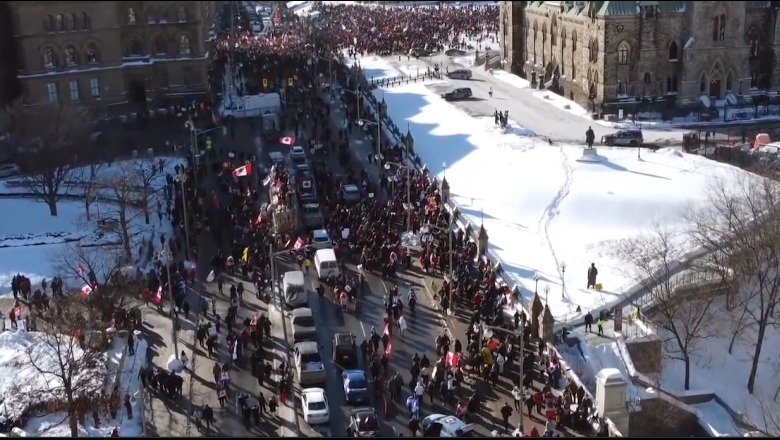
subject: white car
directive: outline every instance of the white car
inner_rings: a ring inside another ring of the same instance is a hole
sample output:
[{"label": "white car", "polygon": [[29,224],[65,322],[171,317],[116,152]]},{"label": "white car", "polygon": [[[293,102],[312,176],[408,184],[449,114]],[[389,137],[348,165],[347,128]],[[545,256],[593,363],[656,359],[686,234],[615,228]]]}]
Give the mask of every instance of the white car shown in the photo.
[{"label": "white car", "polygon": [[332,247],[332,241],[329,236],[328,231],[324,229],[317,229],[312,232],[312,243],[315,249],[326,249]]},{"label": "white car", "polygon": [[14,164],[0,164],[0,178],[5,178],[14,176],[20,174],[20,169],[18,165]]},{"label": "white car", "polygon": [[306,157],[305,149],[301,146],[293,146],[291,149],[290,156],[291,160],[298,163],[301,162],[305,161]]},{"label": "white car", "polygon": [[326,395],[325,390],[321,388],[306,388],[301,391],[301,396],[304,419],[309,425],[321,424],[325,424],[329,423],[330,417],[329,406]]}]

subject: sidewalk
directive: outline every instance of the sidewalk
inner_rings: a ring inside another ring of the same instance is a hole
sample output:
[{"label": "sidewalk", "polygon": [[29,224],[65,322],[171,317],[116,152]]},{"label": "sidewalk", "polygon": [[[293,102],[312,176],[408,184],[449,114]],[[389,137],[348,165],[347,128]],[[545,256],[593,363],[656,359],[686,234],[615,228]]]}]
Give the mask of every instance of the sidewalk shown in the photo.
[{"label": "sidewalk", "polygon": [[[271,336],[274,342],[273,352],[271,355],[274,365],[274,370],[277,371],[282,360],[286,359],[288,365],[294,365],[294,360],[292,357],[292,349],[288,342],[286,326],[286,318],[280,305],[280,301],[276,289],[272,295],[273,299],[273,304],[269,305],[268,315],[271,322]],[[283,437],[298,437],[300,430],[296,407],[298,399],[298,394],[294,392],[289,397],[284,405],[280,405],[277,411],[277,416],[281,422],[279,427],[278,436]],[[275,373],[274,382],[278,383],[279,375]]]}]

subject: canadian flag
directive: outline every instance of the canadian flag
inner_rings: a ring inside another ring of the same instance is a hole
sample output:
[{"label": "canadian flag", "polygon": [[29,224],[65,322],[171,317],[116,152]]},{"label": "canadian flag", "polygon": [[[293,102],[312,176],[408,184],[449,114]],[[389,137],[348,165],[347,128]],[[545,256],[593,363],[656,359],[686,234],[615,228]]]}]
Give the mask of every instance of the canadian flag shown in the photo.
[{"label": "canadian flag", "polygon": [[75,272],[74,279],[83,278],[85,272],[83,266],[80,264],[79,264]]},{"label": "canadian flag", "polygon": [[272,179],[272,177],[270,174],[262,181],[263,186],[267,186],[271,183]]},{"label": "canadian flag", "polygon": [[279,143],[285,145],[292,146],[295,142],[296,138],[291,136],[285,136],[287,137],[283,137],[279,138]]},{"label": "canadian flag", "polygon": [[300,237],[298,237],[295,242],[293,246],[294,249],[297,250],[301,248],[305,245],[305,241]]},{"label": "canadian flag", "polygon": [[246,163],[246,164],[237,168],[236,168],[232,171],[232,175],[235,177],[245,177],[251,175],[252,169],[251,163]]}]

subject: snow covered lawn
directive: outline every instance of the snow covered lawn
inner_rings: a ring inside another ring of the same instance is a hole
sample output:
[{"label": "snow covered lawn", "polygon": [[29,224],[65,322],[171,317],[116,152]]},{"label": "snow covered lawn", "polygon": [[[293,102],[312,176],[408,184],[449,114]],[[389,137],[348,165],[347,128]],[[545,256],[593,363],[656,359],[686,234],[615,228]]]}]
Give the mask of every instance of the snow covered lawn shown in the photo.
[{"label": "snow covered lawn", "polygon": [[519,89],[530,87],[530,83],[529,81],[518,76],[505,71],[499,70],[494,70],[493,77],[499,80],[515,87]]},{"label": "snow covered lawn", "polygon": [[[461,212],[477,229],[483,221],[488,234],[490,254],[499,260],[511,281],[519,284],[526,303],[532,298],[535,286],[534,276],[539,275],[539,295],[546,296],[557,322],[568,322],[580,318],[589,310],[597,310],[617,303],[633,290],[635,282],[625,271],[625,264],[612,250],[616,241],[648,232],[657,222],[674,231],[687,228],[682,215],[688,207],[706,203],[705,193],[710,181],[716,178],[731,180],[744,171],[698,156],[685,154],[673,149],[663,149],[653,153],[644,150],[639,160],[636,149],[598,148],[599,162],[581,162],[582,148],[568,145],[550,145],[513,123],[506,129],[496,128],[492,117],[474,118],[444,101],[421,83],[373,91],[379,100],[384,95],[390,117],[400,128],[410,123],[416,151],[435,175],[445,176],[450,184],[452,198],[460,207]],[[604,291],[585,290],[587,268],[595,262]]]},{"label": "snow covered lawn", "polygon": [[344,57],[346,66],[351,66],[356,62],[362,69],[365,76],[369,81],[373,79],[375,80],[394,77],[401,76],[402,72],[389,64],[379,56],[371,56],[361,57],[356,60],[350,57],[345,52]]}]

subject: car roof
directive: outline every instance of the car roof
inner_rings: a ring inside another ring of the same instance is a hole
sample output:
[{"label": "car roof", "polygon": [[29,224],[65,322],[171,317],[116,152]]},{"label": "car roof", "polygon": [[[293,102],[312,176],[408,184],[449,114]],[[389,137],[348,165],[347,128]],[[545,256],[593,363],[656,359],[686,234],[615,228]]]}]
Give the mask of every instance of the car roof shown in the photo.
[{"label": "car roof", "polygon": [[294,348],[300,352],[309,353],[315,353],[319,352],[319,348],[317,343],[313,341],[305,341],[294,344]]},{"label": "car roof", "polygon": [[354,341],[352,333],[346,332],[339,332],[333,335],[337,345],[347,344],[351,345]]},{"label": "car roof", "polygon": [[313,311],[309,308],[301,307],[303,308],[297,308],[291,311],[291,315],[294,317],[300,317],[313,316]]},{"label": "car roof", "polygon": [[301,391],[301,393],[315,398],[314,402],[324,401],[326,393],[324,389],[322,388],[306,388]]},{"label": "car roof", "polygon": [[317,229],[312,232],[312,236],[314,239],[321,238],[328,238],[329,240],[329,235],[326,229]]},{"label": "car roof", "polygon": [[271,158],[282,158],[284,157],[282,153],[277,151],[272,151],[268,153],[268,156]]},{"label": "car roof", "polygon": [[352,369],[350,370],[346,370],[342,373],[350,380],[355,379],[365,379],[366,377],[365,372],[361,370]]},{"label": "car roof", "polygon": [[359,407],[361,408],[356,408],[352,411],[351,415],[354,416],[363,416],[368,415],[377,416],[376,412],[374,408],[368,407]]},{"label": "car roof", "polygon": [[293,150],[300,149],[298,150],[303,150],[303,147],[299,145],[295,145],[297,146],[293,146],[292,148]]},{"label": "car roof", "polygon": [[353,184],[345,184],[344,186],[343,184],[343,189],[349,191],[359,191],[359,189],[357,185]]},{"label": "car roof", "polygon": [[319,208],[319,204],[317,203],[307,203],[303,205],[304,208],[311,209],[317,209]]}]

